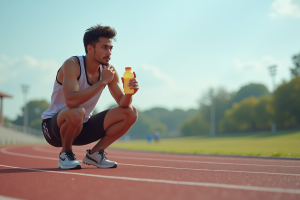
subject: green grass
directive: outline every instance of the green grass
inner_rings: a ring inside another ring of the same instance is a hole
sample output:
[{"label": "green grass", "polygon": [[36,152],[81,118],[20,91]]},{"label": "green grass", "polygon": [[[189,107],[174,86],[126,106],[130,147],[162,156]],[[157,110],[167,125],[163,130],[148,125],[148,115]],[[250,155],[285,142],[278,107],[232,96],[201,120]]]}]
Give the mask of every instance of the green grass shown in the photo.
[{"label": "green grass", "polygon": [[219,136],[212,138],[208,136],[185,137],[170,139],[163,139],[158,143],[153,142],[148,144],[146,140],[124,141],[114,143],[112,147],[121,149],[140,150],[163,152],[185,153],[204,154],[223,154],[240,155],[263,156],[292,157],[300,157],[300,131],[279,131],[275,134],[268,132],[245,133],[237,134],[228,134]]}]

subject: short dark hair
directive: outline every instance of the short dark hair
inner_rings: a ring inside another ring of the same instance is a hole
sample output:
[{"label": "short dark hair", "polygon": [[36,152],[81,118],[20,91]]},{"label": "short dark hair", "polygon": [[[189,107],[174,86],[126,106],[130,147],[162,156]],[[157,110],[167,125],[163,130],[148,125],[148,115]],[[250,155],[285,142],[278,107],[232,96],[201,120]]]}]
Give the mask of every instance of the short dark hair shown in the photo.
[{"label": "short dark hair", "polygon": [[84,35],[83,40],[86,54],[87,52],[87,47],[88,45],[92,45],[94,48],[96,44],[97,43],[99,42],[99,37],[104,37],[115,40],[116,33],[117,34],[115,29],[108,26],[105,26],[97,25],[92,27],[91,27],[87,29]]}]

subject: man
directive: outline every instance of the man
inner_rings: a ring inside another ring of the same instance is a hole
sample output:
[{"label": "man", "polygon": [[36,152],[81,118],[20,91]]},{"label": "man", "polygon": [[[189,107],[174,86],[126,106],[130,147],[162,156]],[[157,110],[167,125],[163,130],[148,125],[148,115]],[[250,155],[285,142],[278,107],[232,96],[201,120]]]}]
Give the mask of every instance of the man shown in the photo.
[{"label": "man", "polygon": [[[83,163],[101,168],[113,168],[117,167],[117,163],[107,159],[104,150],[111,144],[127,132],[135,122],[138,116],[137,109],[131,105],[133,94],[124,94],[122,87],[119,80],[119,75],[114,67],[109,64],[113,46],[112,41],[116,35],[116,31],[111,27],[97,25],[86,30],[83,38],[86,56],[78,56],[67,59],[58,71],[57,74],[49,107],[42,115],[42,127],[45,138],[50,145],[57,147],[62,147],[59,157],[58,167],[62,169],[80,169],[81,165],[76,159],[72,149],[72,145],[85,145],[100,140],[92,149],[88,149],[86,155],[83,160]],[[116,107],[91,116],[97,102],[106,85],[119,107]],[[135,73],[134,78],[130,80],[129,84],[136,94],[139,88]],[[124,85],[123,76],[122,81]]]}]

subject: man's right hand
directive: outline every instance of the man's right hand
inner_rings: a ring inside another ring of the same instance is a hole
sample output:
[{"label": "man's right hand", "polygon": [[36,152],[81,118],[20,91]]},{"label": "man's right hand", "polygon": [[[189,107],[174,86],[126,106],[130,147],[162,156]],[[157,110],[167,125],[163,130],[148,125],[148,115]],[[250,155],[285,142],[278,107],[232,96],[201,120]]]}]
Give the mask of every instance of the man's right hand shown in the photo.
[{"label": "man's right hand", "polygon": [[101,73],[101,79],[103,83],[107,85],[113,80],[115,72],[113,66],[112,68],[110,64],[109,66],[103,65],[103,69]]}]

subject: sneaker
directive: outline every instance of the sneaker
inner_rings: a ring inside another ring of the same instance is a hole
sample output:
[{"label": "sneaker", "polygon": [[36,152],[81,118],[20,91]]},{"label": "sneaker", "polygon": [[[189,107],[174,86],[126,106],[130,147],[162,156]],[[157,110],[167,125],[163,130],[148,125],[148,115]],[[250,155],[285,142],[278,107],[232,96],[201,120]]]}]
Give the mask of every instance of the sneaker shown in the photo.
[{"label": "sneaker", "polygon": [[76,160],[75,155],[72,151],[73,150],[66,150],[65,152],[60,154],[59,157],[58,167],[62,169],[81,169],[81,167],[82,167],[80,163]]},{"label": "sneaker", "polygon": [[105,155],[106,153],[103,149],[98,152],[94,152],[92,155],[90,152],[92,150],[88,149],[86,155],[83,160],[83,163],[89,165],[93,165],[99,168],[115,168],[117,167],[117,163],[112,161],[108,160]]}]

